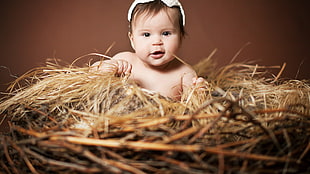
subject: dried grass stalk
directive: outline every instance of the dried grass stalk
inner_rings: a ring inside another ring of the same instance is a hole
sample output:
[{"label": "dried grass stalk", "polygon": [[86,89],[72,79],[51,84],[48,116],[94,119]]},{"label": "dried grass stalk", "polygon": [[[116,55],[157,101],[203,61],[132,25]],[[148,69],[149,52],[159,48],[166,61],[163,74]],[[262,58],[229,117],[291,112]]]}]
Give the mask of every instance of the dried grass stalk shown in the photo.
[{"label": "dried grass stalk", "polygon": [[237,173],[241,172],[272,173],[276,170],[284,173],[309,172],[310,126],[310,88],[308,82],[295,80],[285,81],[280,81],[280,73],[276,76],[268,76],[267,70],[271,67],[242,64],[231,64],[217,71],[209,72],[215,64],[210,57],[194,67],[201,76],[208,74],[206,88],[193,87],[184,93],[180,102],[173,101],[154,93],[143,90],[128,81],[126,77],[115,77],[110,74],[99,74],[89,71],[90,68],[68,67],[50,63],[45,67],[35,69],[22,76],[13,83],[11,90],[5,98],[0,102],[0,112],[5,118],[10,120],[10,131],[2,134],[0,140],[1,156],[0,165],[5,173],[45,173],[49,172],[58,173],[157,173]]}]

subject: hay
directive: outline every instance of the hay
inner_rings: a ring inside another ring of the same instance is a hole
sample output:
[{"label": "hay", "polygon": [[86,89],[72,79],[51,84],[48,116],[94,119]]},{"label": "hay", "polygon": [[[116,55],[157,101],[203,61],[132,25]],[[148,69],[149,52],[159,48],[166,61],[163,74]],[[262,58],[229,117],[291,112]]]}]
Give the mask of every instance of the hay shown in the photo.
[{"label": "hay", "polygon": [[125,77],[115,77],[110,74],[99,74],[89,71],[89,68],[70,67],[49,63],[46,67],[38,68],[25,74],[13,84],[14,87],[1,102],[0,111],[5,119],[9,119],[10,131],[2,133],[0,149],[1,158],[0,165],[4,172],[9,173],[168,173],[276,173],[282,173],[309,172],[310,128],[310,88],[308,82],[295,80],[285,81],[280,81],[278,76],[269,75],[266,67],[254,65],[238,64],[227,65],[218,71],[214,71],[214,63],[210,57],[194,67],[200,75],[207,78],[206,88],[193,87],[183,94],[181,101],[177,102],[148,91],[139,88]]}]

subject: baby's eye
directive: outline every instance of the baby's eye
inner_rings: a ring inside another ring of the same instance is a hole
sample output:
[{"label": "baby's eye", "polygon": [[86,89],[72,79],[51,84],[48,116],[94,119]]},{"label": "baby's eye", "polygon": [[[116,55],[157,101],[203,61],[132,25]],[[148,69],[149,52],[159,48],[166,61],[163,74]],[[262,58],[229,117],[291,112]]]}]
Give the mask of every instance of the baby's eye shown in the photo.
[{"label": "baby's eye", "polygon": [[149,37],[150,35],[150,33],[143,33],[144,38],[145,37]]},{"label": "baby's eye", "polygon": [[162,33],[162,35],[167,36],[171,35],[171,32],[167,31],[166,31]]}]

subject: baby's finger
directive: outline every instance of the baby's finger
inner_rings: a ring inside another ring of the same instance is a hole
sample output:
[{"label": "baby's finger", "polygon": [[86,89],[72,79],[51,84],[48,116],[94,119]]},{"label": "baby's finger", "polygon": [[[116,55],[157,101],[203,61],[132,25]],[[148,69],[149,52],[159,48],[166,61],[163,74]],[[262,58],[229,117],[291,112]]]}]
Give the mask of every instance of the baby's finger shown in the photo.
[{"label": "baby's finger", "polygon": [[132,65],[127,62],[126,66],[125,75],[126,75],[130,74],[132,69]]},{"label": "baby's finger", "polygon": [[117,75],[121,75],[123,71],[123,65],[122,61],[118,60],[116,60],[115,63],[116,67],[117,65],[117,69],[116,73]]}]

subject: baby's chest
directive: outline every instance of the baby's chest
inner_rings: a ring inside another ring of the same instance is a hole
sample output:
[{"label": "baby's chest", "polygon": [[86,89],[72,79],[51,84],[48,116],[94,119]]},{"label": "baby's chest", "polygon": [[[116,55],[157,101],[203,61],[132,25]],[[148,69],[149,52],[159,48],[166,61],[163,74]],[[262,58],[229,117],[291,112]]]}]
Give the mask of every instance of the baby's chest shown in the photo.
[{"label": "baby's chest", "polygon": [[181,87],[182,82],[180,77],[172,75],[164,75],[158,74],[160,75],[148,74],[141,74],[139,75],[134,77],[134,79],[138,85],[144,88],[151,89],[149,90],[161,91],[172,90],[172,91],[176,90],[179,91]]}]

